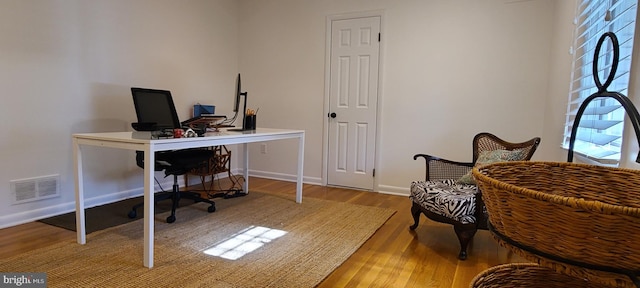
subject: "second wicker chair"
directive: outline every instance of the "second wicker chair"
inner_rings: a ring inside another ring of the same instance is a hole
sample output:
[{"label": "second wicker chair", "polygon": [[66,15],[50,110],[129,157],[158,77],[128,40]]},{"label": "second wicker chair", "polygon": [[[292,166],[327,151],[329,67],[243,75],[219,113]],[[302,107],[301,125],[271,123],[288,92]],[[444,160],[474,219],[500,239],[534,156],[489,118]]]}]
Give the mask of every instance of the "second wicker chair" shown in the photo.
[{"label": "second wicker chair", "polygon": [[481,195],[471,175],[471,171],[474,166],[504,161],[521,161],[530,160],[541,140],[538,136],[527,141],[518,143],[507,142],[490,133],[483,132],[476,135],[473,140],[473,158],[471,162],[458,162],[444,159],[426,154],[415,154],[413,159],[424,158],[426,162],[425,180],[411,182],[411,196],[412,204],[411,213],[415,223],[409,227],[414,231],[418,226],[421,213],[433,221],[452,224],[460,244],[459,259],[463,260],[467,258],[467,247],[469,242],[474,236],[478,229],[487,229],[487,216]]}]

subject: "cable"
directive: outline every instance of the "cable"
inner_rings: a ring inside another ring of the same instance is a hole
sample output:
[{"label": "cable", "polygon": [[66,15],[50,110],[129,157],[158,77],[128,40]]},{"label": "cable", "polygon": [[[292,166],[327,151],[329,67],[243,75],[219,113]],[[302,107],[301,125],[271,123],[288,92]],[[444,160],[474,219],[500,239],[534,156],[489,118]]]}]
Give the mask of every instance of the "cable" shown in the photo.
[{"label": "cable", "polygon": [[235,110],[234,115],[232,118],[228,118],[220,122],[218,125],[233,125],[233,124],[237,118],[238,114],[238,111],[236,111]]},{"label": "cable", "polygon": [[157,177],[154,176],[154,179],[158,185],[161,191],[162,192],[166,192],[163,188],[159,181],[158,181]]}]

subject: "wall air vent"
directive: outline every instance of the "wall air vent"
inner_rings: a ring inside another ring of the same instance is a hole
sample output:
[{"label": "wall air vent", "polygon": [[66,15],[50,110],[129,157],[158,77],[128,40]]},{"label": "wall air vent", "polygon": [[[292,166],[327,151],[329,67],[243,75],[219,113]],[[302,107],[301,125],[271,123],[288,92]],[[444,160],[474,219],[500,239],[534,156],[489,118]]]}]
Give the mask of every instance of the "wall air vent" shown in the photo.
[{"label": "wall air vent", "polygon": [[12,200],[12,204],[17,204],[40,200],[59,196],[60,179],[60,175],[50,175],[46,176],[24,179],[10,181]]}]

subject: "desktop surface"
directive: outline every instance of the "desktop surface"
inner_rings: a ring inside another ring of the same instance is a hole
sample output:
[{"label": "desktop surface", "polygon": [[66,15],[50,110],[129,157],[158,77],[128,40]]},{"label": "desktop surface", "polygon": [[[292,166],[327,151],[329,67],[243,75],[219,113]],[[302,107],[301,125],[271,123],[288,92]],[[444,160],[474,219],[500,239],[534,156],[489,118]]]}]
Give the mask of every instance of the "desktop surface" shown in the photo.
[{"label": "desktop surface", "polygon": [[[223,128],[218,131],[206,132],[203,137],[175,138],[150,139],[150,134],[142,133],[137,131],[121,132],[84,133],[79,133],[73,134],[73,137],[87,139],[108,139],[114,141],[121,141],[139,143],[156,143],[179,142],[185,142],[203,140],[209,138],[224,138],[245,137],[246,135],[261,134],[277,135],[284,134],[294,134],[304,132],[304,130],[278,129],[272,128],[258,128],[254,130],[234,131],[236,130]],[[148,137],[143,135],[149,135]]]}]

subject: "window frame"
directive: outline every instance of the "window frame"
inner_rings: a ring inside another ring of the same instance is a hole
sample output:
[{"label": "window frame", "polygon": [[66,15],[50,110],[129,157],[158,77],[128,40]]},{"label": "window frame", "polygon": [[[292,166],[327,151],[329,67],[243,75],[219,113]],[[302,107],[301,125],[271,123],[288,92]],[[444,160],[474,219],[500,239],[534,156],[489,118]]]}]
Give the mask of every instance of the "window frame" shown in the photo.
[{"label": "window frame", "polygon": [[[626,95],[630,83],[631,57],[633,49],[637,5],[637,1],[631,0],[579,0],[576,9],[574,39],[571,82],[568,97],[567,110],[562,147],[568,149],[571,134],[578,109],[585,99],[598,91],[593,78],[593,69],[594,51],[599,38],[606,32],[615,32],[620,44],[620,59],[615,77],[608,89]],[[574,153],[592,164],[612,166],[618,166],[621,158],[621,149],[624,130],[624,124],[625,112],[621,104],[612,99],[594,99],[587,108],[580,121],[574,148]],[[612,46],[610,42],[603,46],[598,56],[598,79],[606,79],[612,67]]]}]

